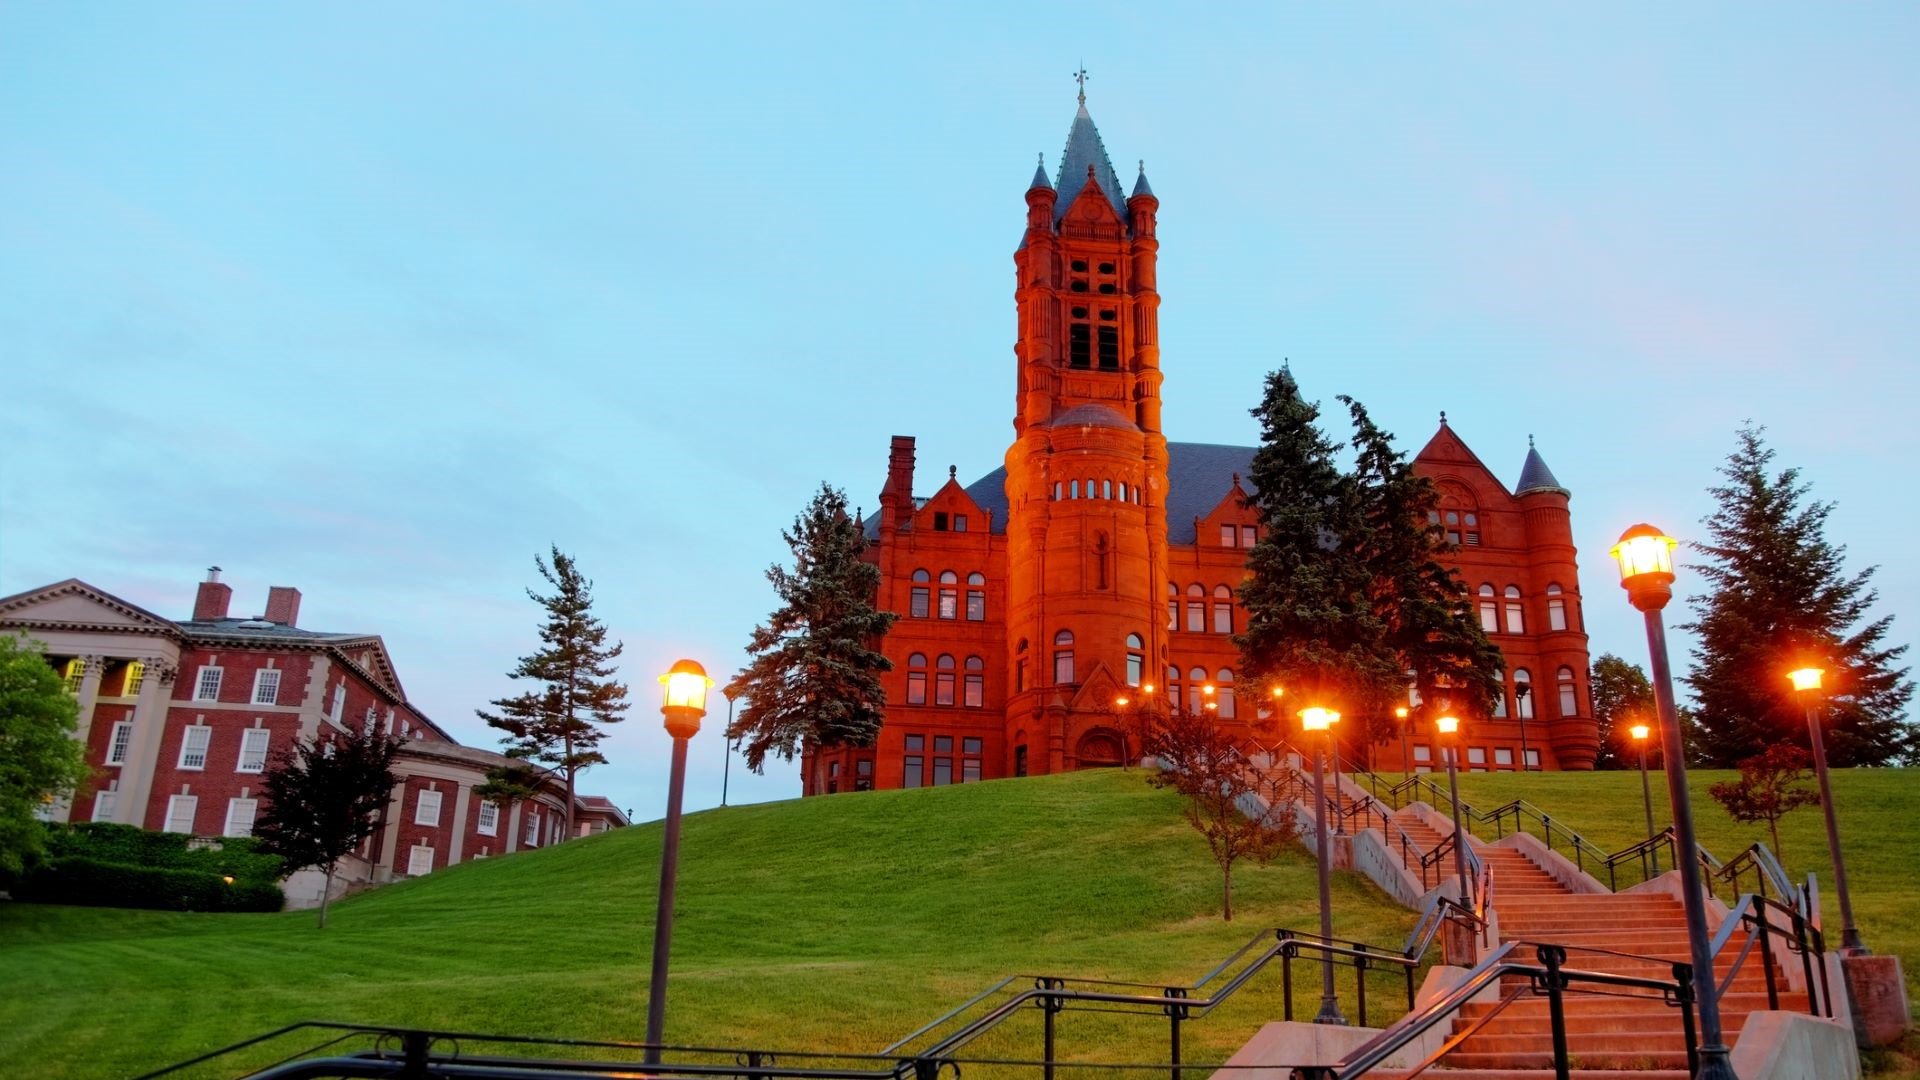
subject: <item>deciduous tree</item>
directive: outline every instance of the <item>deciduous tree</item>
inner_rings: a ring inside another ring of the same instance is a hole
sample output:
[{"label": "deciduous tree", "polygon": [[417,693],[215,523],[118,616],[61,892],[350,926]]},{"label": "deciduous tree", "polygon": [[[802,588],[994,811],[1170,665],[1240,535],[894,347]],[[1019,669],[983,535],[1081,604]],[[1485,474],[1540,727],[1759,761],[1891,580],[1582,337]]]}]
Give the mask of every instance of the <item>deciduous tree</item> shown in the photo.
[{"label": "deciduous tree", "polygon": [[789,760],[808,746],[872,746],[884,719],[885,695],[879,676],[892,665],[876,647],[896,617],[873,606],[880,579],[879,569],[865,560],[866,541],[858,523],[848,514],[845,493],[824,484],[784,537],[794,556],[791,570],[776,563],[766,573],[781,604],[752,633],[747,650],[751,659],[726,688],[745,701],[727,736],[740,741],[747,766],[759,773],[769,752]]},{"label": "deciduous tree", "polygon": [[1156,759],[1161,771],[1153,775],[1152,783],[1175,790],[1184,798],[1184,816],[1205,841],[1222,875],[1222,915],[1225,922],[1232,919],[1234,865],[1248,858],[1262,866],[1297,836],[1297,815],[1291,803],[1283,801],[1266,774],[1249,766],[1236,745],[1210,716],[1190,714],[1177,710],[1148,727],[1145,752]]},{"label": "deciduous tree", "polygon": [[1785,742],[1808,746],[1802,708],[1793,698],[1784,673],[1812,658],[1828,668],[1827,753],[1833,766],[1878,765],[1917,759],[1920,736],[1905,714],[1914,686],[1899,662],[1907,647],[1887,645],[1892,615],[1870,616],[1878,597],[1870,585],[1876,566],[1849,574],[1844,567],[1845,549],[1826,540],[1825,529],[1833,504],[1808,500],[1809,487],[1796,468],[1773,470],[1774,451],[1765,445],[1762,427],[1747,425],[1738,432],[1736,448],[1719,471],[1725,482],[1710,489],[1718,506],[1705,521],[1709,540],[1691,545],[1704,558],[1699,570],[1711,588],[1692,602],[1696,640],[1689,683],[1695,698],[1700,757],[1716,767],[1732,766],[1760,747]]},{"label": "deciduous tree", "polygon": [[[504,754],[561,778],[566,790],[565,835],[573,838],[576,780],[581,771],[607,760],[598,749],[607,727],[625,718],[628,688],[615,677],[614,661],[622,654],[622,642],[608,643],[608,629],[592,612],[592,583],[580,573],[574,559],[551,547],[551,562],[536,555],[536,567],[553,592],[544,596],[530,589],[527,595],[544,609],[546,619],[539,632],[542,647],[519,661],[508,677],[537,684],[533,690],[491,702],[496,711],[476,710],[479,717],[503,732]],[[498,801],[526,798],[537,783],[524,770],[510,767],[491,771],[481,793]]]},{"label": "deciduous tree", "polygon": [[1590,681],[1593,711],[1598,727],[1599,752],[1596,757],[1596,769],[1636,768],[1639,760],[1628,729],[1633,723],[1644,723],[1653,729],[1649,736],[1648,759],[1650,763],[1659,758],[1658,721],[1650,683],[1642,668],[1608,652],[1592,662]]},{"label": "deciduous tree", "polygon": [[44,831],[34,815],[51,801],[75,795],[90,778],[82,745],[73,737],[79,715],[76,701],[37,644],[14,635],[0,635],[0,874],[20,873],[26,860],[41,853]]},{"label": "deciduous tree", "polygon": [[378,829],[380,817],[398,780],[391,767],[401,742],[370,722],[299,742],[276,755],[260,781],[265,804],[252,829],[263,851],[283,857],[289,868],[319,868],[325,876],[319,913],[319,927],[325,928],[331,884],[341,860]]},{"label": "deciduous tree", "polygon": [[1737,823],[1765,822],[1769,830],[1774,855],[1785,859],[1777,827],[1780,819],[1801,806],[1820,805],[1820,793],[1808,785],[1812,778],[1810,752],[1785,743],[1775,743],[1764,751],[1740,762],[1740,780],[1715,783],[1709,791]]}]

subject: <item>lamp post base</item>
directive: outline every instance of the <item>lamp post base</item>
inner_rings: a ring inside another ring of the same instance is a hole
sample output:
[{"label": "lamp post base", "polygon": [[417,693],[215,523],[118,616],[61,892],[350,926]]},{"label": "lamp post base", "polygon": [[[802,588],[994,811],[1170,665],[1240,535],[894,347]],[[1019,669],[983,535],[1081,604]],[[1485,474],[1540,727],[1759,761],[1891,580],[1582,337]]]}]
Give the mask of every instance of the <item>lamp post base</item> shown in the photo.
[{"label": "lamp post base", "polygon": [[1315,1016],[1312,1022],[1318,1024],[1341,1026],[1345,1026],[1349,1023],[1340,1010],[1337,1000],[1331,997],[1323,997],[1319,1012]]}]

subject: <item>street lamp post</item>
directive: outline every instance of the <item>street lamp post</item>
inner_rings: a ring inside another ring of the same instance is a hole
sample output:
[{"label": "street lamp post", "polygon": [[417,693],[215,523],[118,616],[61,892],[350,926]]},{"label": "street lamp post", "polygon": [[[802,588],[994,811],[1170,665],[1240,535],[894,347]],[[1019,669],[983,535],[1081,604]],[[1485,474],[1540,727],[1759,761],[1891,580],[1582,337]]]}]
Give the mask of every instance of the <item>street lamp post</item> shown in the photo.
[{"label": "street lamp post", "polygon": [[1450,714],[1436,718],[1435,724],[1439,733],[1450,737],[1447,742],[1447,761],[1454,832],[1454,858],[1456,873],[1459,880],[1461,906],[1472,911],[1471,885],[1465,861],[1466,833],[1462,826],[1457,780],[1457,759],[1460,740],[1459,719]]},{"label": "street lamp post", "polygon": [[733,724],[735,703],[742,691],[730,684],[722,690],[728,702],[728,724],[723,736],[723,785],[721,807],[728,806],[728,787],[730,772],[730,760],[736,745],[731,733]]},{"label": "street lamp post", "polygon": [[[1332,942],[1332,925],[1330,889],[1331,849],[1327,821],[1327,804],[1322,742],[1331,742],[1331,725],[1339,719],[1339,713],[1322,707],[1308,707],[1299,712],[1303,730],[1308,733],[1321,733],[1325,739],[1313,739],[1314,775],[1316,798],[1316,832],[1321,944],[1331,947]],[[1319,1024],[1344,1025],[1348,1022],[1341,1013],[1335,992],[1333,954],[1329,951],[1322,951],[1322,1003],[1313,1022]]]},{"label": "street lamp post", "polygon": [[[1333,830],[1335,837],[1344,835],[1343,816],[1341,812],[1341,745],[1335,734],[1335,728],[1331,726],[1326,730],[1332,766],[1333,780]],[[1330,723],[1337,726],[1342,716],[1335,711],[1331,716]]]},{"label": "street lamp post", "polygon": [[649,1064],[659,1064],[664,1025],[668,970],[688,740],[697,732],[705,712],[706,694],[713,683],[699,663],[683,658],[658,678],[664,689],[662,711],[665,727],[672,739],[670,776],[649,990],[645,1061]]},{"label": "street lamp post", "polygon": [[1652,683],[1660,726],[1665,769],[1675,831],[1675,858],[1680,872],[1699,1022],[1698,1080],[1736,1080],[1722,1030],[1719,1001],[1706,919],[1703,889],[1684,760],[1684,748],[1675,704],[1662,611],[1671,598],[1674,575],[1672,553],[1679,542],[1649,524],[1638,524],[1625,531],[1610,553],[1619,563],[1622,584],[1634,606],[1643,613],[1648,637]]},{"label": "street lamp post", "polygon": [[1400,706],[1395,708],[1395,714],[1398,724],[1402,749],[1403,767],[1403,774],[1410,776],[1413,772],[1408,745],[1409,729],[1411,725],[1409,708],[1405,706]]},{"label": "street lamp post", "polygon": [[1522,683],[1515,686],[1516,710],[1516,718],[1518,722],[1522,754],[1520,765],[1522,771],[1530,771],[1530,764],[1526,731],[1526,721],[1530,710],[1527,703],[1531,689],[1529,684]]},{"label": "street lamp post", "polygon": [[1842,855],[1820,720],[1821,694],[1824,670],[1818,667],[1808,666],[1789,673],[1788,678],[1804,705],[1825,819],[1826,829],[1843,924],[1842,952],[1861,954],[1867,953],[1853,917],[1844,860]]},{"label": "street lamp post", "polygon": [[[1639,768],[1643,785],[1643,803],[1645,811],[1646,829],[1647,838],[1651,840],[1654,835],[1654,820],[1651,806],[1650,783],[1648,776],[1646,752],[1650,729],[1647,724],[1633,724],[1629,730],[1639,752]],[[1650,849],[1653,873],[1657,875],[1659,871],[1657,848]]]}]

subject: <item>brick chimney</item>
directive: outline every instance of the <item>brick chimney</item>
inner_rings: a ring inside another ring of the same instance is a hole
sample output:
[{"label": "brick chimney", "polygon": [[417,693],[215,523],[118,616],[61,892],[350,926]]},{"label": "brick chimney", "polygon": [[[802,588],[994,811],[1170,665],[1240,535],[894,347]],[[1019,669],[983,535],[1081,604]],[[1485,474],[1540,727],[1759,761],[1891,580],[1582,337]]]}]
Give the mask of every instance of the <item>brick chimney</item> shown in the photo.
[{"label": "brick chimney", "polygon": [[910,520],[913,513],[913,486],[915,459],[915,438],[896,435],[891,438],[887,478],[881,493],[882,512],[881,517],[883,529],[891,530]]},{"label": "brick chimney", "polygon": [[301,594],[298,588],[275,586],[269,588],[264,620],[289,627],[296,627],[301,598]]},{"label": "brick chimney", "polygon": [[231,588],[220,581],[221,567],[214,566],[209,568],[207,577],[198,587],[193,616],[194,621],[209,621],[227,618],[232,594]]}]

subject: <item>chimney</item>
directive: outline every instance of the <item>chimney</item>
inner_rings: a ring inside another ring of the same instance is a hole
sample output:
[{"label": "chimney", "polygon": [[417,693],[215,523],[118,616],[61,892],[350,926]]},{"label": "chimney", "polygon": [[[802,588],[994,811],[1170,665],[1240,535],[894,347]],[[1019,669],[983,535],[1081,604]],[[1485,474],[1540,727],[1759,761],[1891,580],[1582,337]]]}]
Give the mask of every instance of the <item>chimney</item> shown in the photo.
[{"label": "chimney", "polygon": [[301,594],[298,588],[275,586],[269,588],[264,620],[289,627],[296,627],[301,598]]},{"label": "chimney", "polygon": [[193,615],[194,621],[209,621],[227,618],[232,592],[230,587],[220,581],[220,566],[209,567],[207,579],[199,584]]},{"label": "chimney", "polygon": [[914,511],[912,490],[915,459],[915,437],[895,435],[891,440],[887,478],[881,493],[883,529],[889,530],[900,527],[903,522],[910,519]]}]

